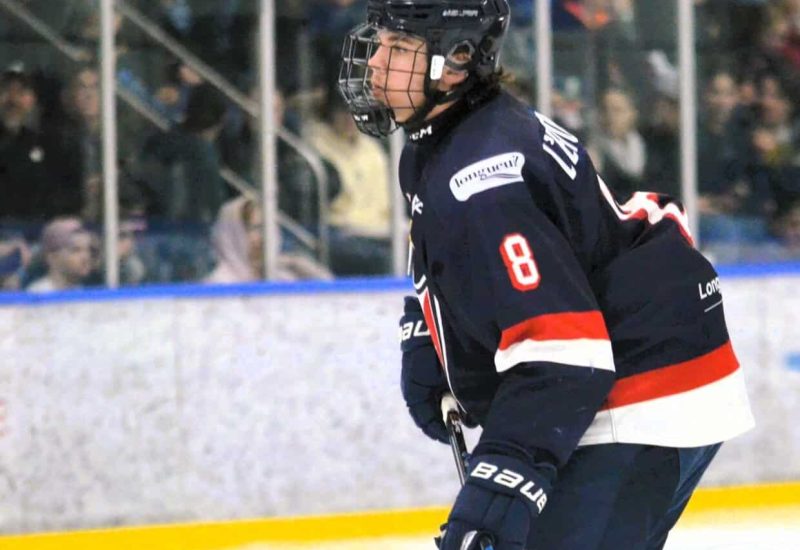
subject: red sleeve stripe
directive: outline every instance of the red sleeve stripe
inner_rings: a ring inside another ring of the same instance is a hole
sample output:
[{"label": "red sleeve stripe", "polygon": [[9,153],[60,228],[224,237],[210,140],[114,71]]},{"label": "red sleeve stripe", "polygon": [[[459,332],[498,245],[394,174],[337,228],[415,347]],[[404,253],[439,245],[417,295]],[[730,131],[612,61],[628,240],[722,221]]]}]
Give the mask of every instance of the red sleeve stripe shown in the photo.
[{"label": "red sleeve stripe", "polygon": [[429,330],[430,331],[433,344],[441,365],[445,365],[445,358],[443,352],[441,338],[439,332],[439,327],[434,316],[433,310],[430,297],[431,298],[429,290],[425,289],[420,297],[424,317]]},{"label": "red sleeve stripe", "polygon": [[498,350],[505,350],[517,343],[527,340],[543,341],[548,340],[570,340],[575,339],[610,340],[601,312],[597,311],[575,312],[547,314],[534,317],[503,330]]},{"label": "red sleeve stripe", "polygon": [[601,410],[611,409],[686,392],[709,385],[735,372],[739,366],[730,341],[709,353],[687,361],[621,379],[615,383]]}]

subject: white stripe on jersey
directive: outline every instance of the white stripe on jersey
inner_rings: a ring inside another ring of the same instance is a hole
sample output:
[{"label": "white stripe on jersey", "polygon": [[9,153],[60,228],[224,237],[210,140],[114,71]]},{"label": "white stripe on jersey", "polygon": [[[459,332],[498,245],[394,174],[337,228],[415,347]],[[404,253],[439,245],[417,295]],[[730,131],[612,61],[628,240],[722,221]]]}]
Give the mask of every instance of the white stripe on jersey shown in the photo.
[{"label": "white stripe on jersey", "polygon": [[610,205],[619,219],[625,221],[637,215],[642,211],[646,213],[648,222],[653,226],[668,216],[677,222],[687,237],[691,238],[690,226],[687,214],[674,203],[670,203],[662,208],[645,192],[635,192],[628,201],[621,205],[616,202],[603,179],[598,174],[598,182],[604,197]]},{"label": "white stripe on jersey", "polygon": [[600,411],[580,441],[578,446],[612,443],[634,443],[675,447],[692,447],[712,444],[730,439],[751,429],[755,424],[750,408],[741,367],[733,373],[710,384],[685,392]]},{"label": "white stripe on jersey", "polygon": [[527,339],[514,344],[503,350],[498,349],[495,355],[495,363],[497,372],[504,372],[519,364],[527,362],[550,362],[582,367],[588,367],[611,371],[615,371],[613,354],[610,340],[589,339],[540,340]]}]

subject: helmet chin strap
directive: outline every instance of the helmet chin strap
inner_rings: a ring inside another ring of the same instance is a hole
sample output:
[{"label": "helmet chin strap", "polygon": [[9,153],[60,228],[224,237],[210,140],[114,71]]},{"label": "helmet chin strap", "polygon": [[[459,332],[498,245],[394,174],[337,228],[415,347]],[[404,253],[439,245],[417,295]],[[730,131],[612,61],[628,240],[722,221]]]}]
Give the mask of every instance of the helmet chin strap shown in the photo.
[{"label": "helmet chin strap", "polygon": [[398,125],[408,132],[414,132],[425,126],[427,117],[436,106],[455,101],[463,97],[477,82],[477,79],[471,72],[466,80],[447,92],[438,90],[437,86],[444,72],[445,65],[460,70],[468,70],[468,65],[454,66],[446,60],[444,56],[434,54],[429,60],[429,69],[426,73],[424,87],[425,103],[406,121]]}]

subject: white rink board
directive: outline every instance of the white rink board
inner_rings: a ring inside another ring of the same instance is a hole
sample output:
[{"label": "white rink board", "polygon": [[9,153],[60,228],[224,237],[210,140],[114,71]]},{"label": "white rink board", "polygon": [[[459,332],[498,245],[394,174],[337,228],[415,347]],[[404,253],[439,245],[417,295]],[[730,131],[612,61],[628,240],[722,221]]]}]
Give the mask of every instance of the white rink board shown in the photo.
[{"label": "white rink board", "polygon": [[[443,505],[450,502],[457,488],[449,447],[425,440],[409,420],[400,396],[397,325],[403,292],[389,290],[295,295],[251,295],[223,299],[202,297],[7,306],[0,307],[0,404],[6,411],[0,434],[0,533],[71,529],[128,524],[178,522]],[[786,367],[800,352],[800,277],[783,277],[723,280],[725,304],[735,348],[746,370],[759,429],[725,446],[706,478],[706,484],[735,484],[800,478],[800,402],[800,372]]]}]

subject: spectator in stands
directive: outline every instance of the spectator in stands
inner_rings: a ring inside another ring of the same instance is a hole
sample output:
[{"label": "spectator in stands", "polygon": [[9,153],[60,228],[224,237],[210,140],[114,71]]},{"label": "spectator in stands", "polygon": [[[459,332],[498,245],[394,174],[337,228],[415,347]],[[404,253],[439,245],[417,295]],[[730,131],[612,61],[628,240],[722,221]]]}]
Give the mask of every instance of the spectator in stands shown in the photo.
[{"label": "spectator in stands", "polygon": [[795,72],[800,71],[800,2],[796,0],[780,0],[770,6],[770,23],[767,33],[767,46],[781,61],[785,62],[788,69]]},{"label": "spectator in stands", "polygon": [[36,129],[36,117],[37,97],[31,77],[25,73],[21,64],[14,64],[0,75],[0,198],[0,220],[32,221],[41,217],[42,197],[42,189],[48,178],[45,166],[46,156],[46,149],[41,136]]},{"label": "spectator in stands", "polygon": [[793,119],[794,106],[785,92],[783,84],[776,75],[767,75],[760,81],[760,116],[753,137],[753,143],[757,152],[764,163],[769,166],[776,166],[786,164],[797,152],[795,143],[797,135],[796,129]]},{"label": "spectator in stands", "polygon": [[30,284],[26,290],[33,292],[46,292],[76,288],[80,288],[91,274],[92,268],[92,235],[83,225],[80,219],[72,217],[57,218],[46,225],[42,232],[41,239],[41,250],[47,269],[46,275]]},{"label": "spectator in stands", "polygon": [[128,219],[120,222],[118,242],[119,258],[120,269],[119,274],[120,283],[125,286],[140,285],[146,278],[147,274],[147,270],[143,260],[138,253],[137,246],[137,235],[141,233],[144,229],[144,223],[139,220]]},{"label": "spectator in stands", "polygon": [[654,52],[648,58],[649,66],[654,78],[654,96],[648,106],[648,115],[641,133],[646,143],[647,157],[644,179],[648,190],[664,193],[679,198],[681,195],[680,180],[680,111],[677,69],[670,63],[663,52]]},{"label": "spectator in stands", "polygon": [[[263,223],[260,207],[252,200],[241,195],[223,204],[212,230],[212,243],[217,261],[215,269],[205,278],[205,282],[221,284],[250,282],[263,279],[263,241],[262,237]],[[278,260],[276,280],[287,281],[303,279],[332,279],[330,272],[310,258],[301,254],[293,253],[280,253]]]},{"label": "spectator in stands", "polygon": [[257,3],[245,0],[227,0],[223,2],[216,0],[193,0],[184,4],[189,11],[188,16],[184,15],[188,21],[186,39],[186,46],[200,58],[236,85],[242,87],[249,87],[254,79],[253,70],[256,65],[254,57],[256,50],[254,46],[254,37],[257,25]]},{"label": "spectator in stands", "polygon": [[753,108],[740,102],[740,88],[729,71],[722,69],[713,73],[705,89],[698,127],[698,181],[701,242],[722,256],[721,247],[726,248],[724,254],[738,256],[747,252],[742,247],[755,240],[761,239],[766,233],[766,224],[763,211],[759,206],[754,192],[756,182],[753,178],[753,148],[750,142],[755,120]]},{"label": "spectator in stands", "polygon": [[775,218],[773,229],[784,252],[784,258],[789,259],[800,259],[800,200],[790,203],[784,208],[780,208]]},{"label": "spectator in stands", "polygon": [[215,142],[222,128],[226,107],[225,101],[211,84],[201,84],[192,89],[187,105],[186,118],[181,124],[164,134],[156,134],[146,141],[141,157],[140,172],[137,179],[145,185],[144,193],[147,201],[147,213],[149,217],[172,222],[187,222],[212,223],[219,208],[228,196],[226,184],[220,176],[220,158]]},{"label": "spectator in stands", "polygon": [[[800,260],[800,201],[789,203],[779,204],[770,224],[770,231],[768,237],[759,242],[758,246],[746,248],[735,259],[746,261],[768,262],[775,261],[795,261]],[[717,255],[717,251],[712,247],[711,254]]]},{"label": "spectator in stands", "polygon": [[[585,105],[582,96],[582,82],[580,78],[575,76],[569,76],[562,79],[553,90],[551,101],[554,120],[573,134],[583,141],[588,142],[586,138],[587,122],[584,115]],[[534,100],[531,93],[520,97],[524,101],[533,104]]]},{"label": "spectator in stands", "polygon": [[170,120],[178,123],[184,120],[189,97],[193,88],[200,85],[203,81],[199,74],[183,63],[176,62],[169,65],[166,70],[166,82],[156,91],[156,98],[161,107],[158,109]]},{"label": "spectator in stands", "polygon": [[[607,14],[608,22],[599,28],[593,45],[596,50],[598,72],[597,79],[599,89],[603,90],[614,87],[632,90],[640,88],[646,79],[643,70],[643,51],[639,46],[640,37],[636,19],[635,0],[591,0],[584,2],[595,15],[594,16],[602,21],[603,13]],[[644,9],[654,9],[651,5]]]},{"label": "spectator in stands", "polygon": [[53,184],[47,189],[45,204],[48,216],[67,215],[76,215],[91,223],[98,223],[102,217],[102,122],[98,71],[92,66],[86,65],[81,67],[74,73],[62,94],[62,101],[64,108],[64,118],[59,124],[46,130],[47,143],[52,152],[49,156],[48,168]]},{"label": "spectator in stands", "polygon": [[154,20],[168,33],[173,37],[180,41],[186,42],[189,38],[189,34],[191,30],[194,17],[191,0],[139,0],[137,3],[144,14]]},{"label": "spectator in stands", "polygon": [[24,238],[19,235],[4,235],[0,237],[0,290],[8,291],[21,289],[21,277],[22,273],[31,260],[31,252]]},{"label": "spectator in stands", "polygon": [[794,24],[790,13],[786,11],[782,0],[755,3],[751,0],[738,0],[738,4],[750,3],[749,9],[750,13],[745,16],[740,14],[732,20],[741,28],[733,36],[733,42],[738,50],[738,55],[727,52],[729,58],[733,55],[741,75],[747,75],[748,79],[742,79],[752,92],[751,97],[753,101],[757,101],[759,82],[764,75],[779,75],[784,88],[790,96],[797,97],[800,92],[800,72],[793,64],[793,44],[785,42],[791,35]]},{"label": "spectator in stands", "polygon": [[[316,180],[307,162],[291,147],[280,138],[277,143],[278,167],[278,205],[280,210],[310,231],[318,231],[318,199]],[[244,114],[239,124],[226,126],[219,141],[223,163],[253,184],[257,186],[260,178],[258,173],[259,147],[257,119]],[[276,89],[274,109],[273,108],[275,124],[294,135],[298,133],[298,123],[286,109],[283,93]],[[254,100],[257,92],[255,89],[252,95]]]},{"label": "spectator in stands", "polygon": [[[95,49],[100,40],[101,30],[99,2],[95,0],[73,0],[62,4],[69,4],[69,8],[62,8],[64,19],[61,23],[65,37],[72,42],[86,47],[90,50]],[[118,31],[122,23],[122,16],[118,12],[114,18],[115,31]],[[49,5],[47,9],[53,9]]]},{"label": "spectator in stands", "polygon": [[731,73],[723,69],[717,71],[711,76],[703,96],[703,103],[700,113],[698,128],[698,170],[699,208],[702,215],[726,215],[735,214],[740,210],[742,198],[745,159],[737,152],[737,144],[741,142],[741,137],[734,134],[738,127],[735,123],[734,114],[739,106],[739,87]]},{"label": "spectator in stands", "polygon": [[[86,64],[77,71],[77,79],[83,82],[73,82],[85,87],[84,94],[95,93],[99,98],[100,36],[101,32],[99,0],[73,0],[55,3],[49,0],[37,0],[48,5],[41,10],[47,12],[60,10],[65,18],[56,27],[63,27],[62,34],[71,44],[75,60]],[[162,116],[167,116],[168,110],[151,91],[143,75],[149,74],[149,67],[165,65],[163,51],[159,48],[141,48],[141,38],[127,26],[121,13],[117,12],[113,19],[113,31],[115,39],[117,89],[137,104]],[[117,113],[117,145],[120,158],[127,156],[129,152],[138,151],[141,145],[139,137],[149,125],[138,113],[121,108]],[[83,177],[83,184],[88,182],[87,195],[78,209],[85,208],[80,214],[88,221],[96,224],[98,216],[98,191],[94,176]],[[69,127],[84,115],[75,111],[72,101],[82,98],[65,97]],[[69,212],[75,211],[74,206],[64,211]],[[91,80],[95,80],[95,86],[89,86]],[[89,166],[83,166],[84,176]],[[67,94],[76,92],[74,87]],[[92,75],[86,76],[87,68]],[[66,4],[63,8],[55,4]]]},{"label": "spectator in stands", "polygon": [[752,137],[752,142],[755,153],[755,170],[753,195],[749,202],[758,204],[759,214],[770,213],[774,208],[773,199],[781,203],[792,203],[800,198],[800,150],[797,124],[794,118],[794,106],[787,95],[783,83],[776,75],[766,75],[761,79],[759,87],[759,103],[760,111]]},{"label": "spectator in stands", "polygon": [[[129,217],[122,217],[119,222],[118,239],[118,248],[119,282],[121,286],[136,286],[146,281],[148,274],[148,269],[138,250],[138,237],[143,234],[147,224],[143,220]],[[104,286],[106,278],[104,246],[98,235],[92,233],[91,249],[92,253],[92,271],[90,275],[85,281],[85,286]]]},{"label": "spectator in stands", "polygon": [[323,120],[309,127],[307,133],[310,142],[332,166],[330,184],[334,195],[329,210],[329,219],[331,227],[331,268],[336,275],[370,275],[387,273],[390,266],[390,192],[388,156],[377,141],[362,134],[358,130],[349,112],[337,93],[330,91],[323,109]]},{"label": "spectator in stands", "polygon": [[598,171],[602,173],[605,181],[621,196],[626,197],[642,188],[642,179],[647,159],[644,141],[637,129],[638,112],[630,95],[625,90],[612,88],[606,91],[601,98],[600,115],[600,132],[590,149],[594,151],[594,158]]}]

